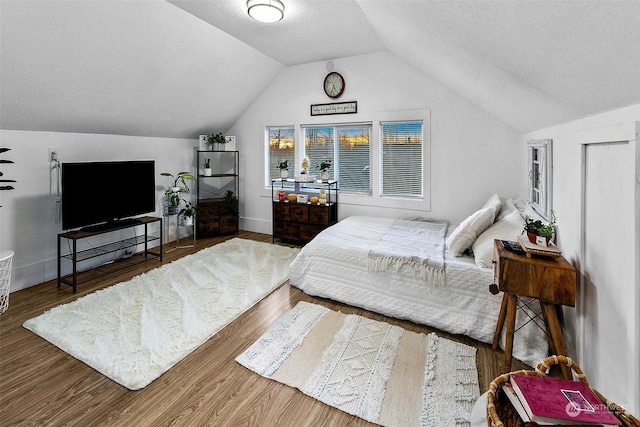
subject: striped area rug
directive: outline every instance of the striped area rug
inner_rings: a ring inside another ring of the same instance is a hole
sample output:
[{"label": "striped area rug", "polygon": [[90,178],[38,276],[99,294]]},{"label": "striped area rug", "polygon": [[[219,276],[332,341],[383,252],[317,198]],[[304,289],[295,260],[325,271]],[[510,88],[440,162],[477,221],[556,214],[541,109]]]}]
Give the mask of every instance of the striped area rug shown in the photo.
[{"label": "striped area rug", "polygon": [[304,393],[326,404],[371,422],[387,426],[469,426],[472,407],[479,395],[478,378],[475,359],[477,349],[436,336],[435,332],[428,335],[411,332],[396,326],[355,315],[346,315],[315,304],[301,302],[277,320],[266,333],[236,358],[237,362],[256,373],[300,390]]}]

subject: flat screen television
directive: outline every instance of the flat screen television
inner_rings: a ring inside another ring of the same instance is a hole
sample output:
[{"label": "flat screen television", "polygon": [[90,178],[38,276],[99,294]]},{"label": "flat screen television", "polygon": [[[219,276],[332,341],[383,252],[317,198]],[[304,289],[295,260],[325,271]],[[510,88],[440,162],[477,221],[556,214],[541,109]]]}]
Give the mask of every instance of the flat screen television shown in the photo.
[{"label": "flat screen television", "polygon": [[97,229],[101,227],[108,228],[119,221],[155,211],[155,163],[152,159],[131,161],[87,162],[69,163],[62,163],[61,190],[62,229],[67,230],[90,226]]}]

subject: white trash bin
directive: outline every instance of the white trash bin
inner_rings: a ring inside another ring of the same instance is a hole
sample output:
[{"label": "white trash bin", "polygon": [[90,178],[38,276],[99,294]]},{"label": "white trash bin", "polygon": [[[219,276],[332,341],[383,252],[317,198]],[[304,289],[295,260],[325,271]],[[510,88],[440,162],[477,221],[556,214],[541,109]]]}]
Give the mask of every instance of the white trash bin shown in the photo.
[{"label": "white trash bin", "polygon": [[0,314],[7,310],[9,301],[10,285],[11,273],[12,259],[15,252],[8,250],[0,251]]}]

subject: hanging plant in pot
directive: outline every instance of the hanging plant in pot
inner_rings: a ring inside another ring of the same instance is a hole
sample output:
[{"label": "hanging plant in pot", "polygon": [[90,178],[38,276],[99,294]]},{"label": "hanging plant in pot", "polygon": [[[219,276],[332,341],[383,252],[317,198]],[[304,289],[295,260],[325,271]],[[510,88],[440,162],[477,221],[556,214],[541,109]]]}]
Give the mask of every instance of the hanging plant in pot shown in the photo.
[{"label": "hanging plant in pot", "polygon": [[526,219],[523,233],[527,233],[528,240],[532,243],[544,246],[548,246],[552,239],[555,230],[556,218],[555,212],[552,209],[551,214],[552,218],[551,222],[545,224],[542,220],[534,220],[530,218]]},{"label": "hanging plant in pot", "polygon": [[288,160],[284,159],[278,163],[278,167],[280,170],[280,178],[283,179],[287,179],[288,177]]},{"label": "hanging plant in pot", "polygon": [[321,173],[320,176],[322,181],[328,181],[330,176],[329,171],[332,161],[330,160],[325,160],[320,162],[317,166]]},{"label": "hanging plant in pot", "polygon": [[190,172],[182,171],[175,175],[165,172],[161,173],[161,176],[171,177],[173,180],[173,185],[168,188],[165,192],[167,199],[167,204],[168,214],[173,215],[178,213],[179,207],[181,202],[180,193],[189,192],[189,188],[186,181],[189,180],[195,180],[195,177]]}]

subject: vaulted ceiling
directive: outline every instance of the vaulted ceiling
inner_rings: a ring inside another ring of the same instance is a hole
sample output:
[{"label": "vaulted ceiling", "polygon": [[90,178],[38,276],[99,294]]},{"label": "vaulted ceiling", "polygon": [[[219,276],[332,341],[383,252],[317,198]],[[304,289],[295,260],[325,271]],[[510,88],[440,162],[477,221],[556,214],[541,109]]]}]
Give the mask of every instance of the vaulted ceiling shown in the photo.
[{"label": "vaulted ceiling", "polygon": [[493,114],[522,133],[640,102],[640,1],[535,1],[323,0],[285,0],[285,19],[275,24],[260,24],[247,16],[245,0],[147,0],[143,1],[85,0],[51,1],[1,0],[0,5],[0,129],[14,129],[193,138],[204,129],[227,129],[285,67],[382,51],[388,51]]}]

